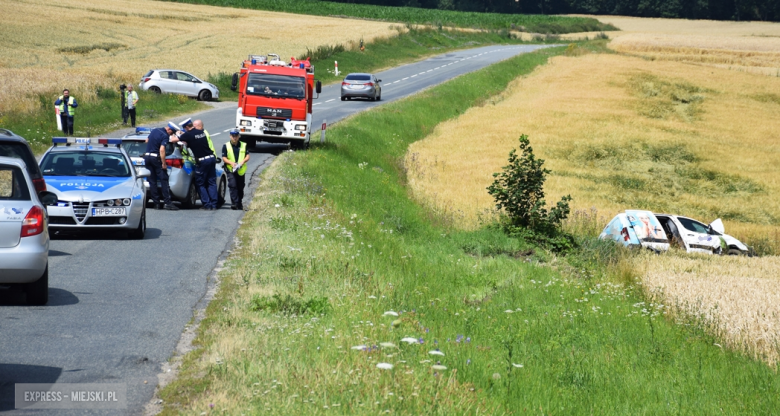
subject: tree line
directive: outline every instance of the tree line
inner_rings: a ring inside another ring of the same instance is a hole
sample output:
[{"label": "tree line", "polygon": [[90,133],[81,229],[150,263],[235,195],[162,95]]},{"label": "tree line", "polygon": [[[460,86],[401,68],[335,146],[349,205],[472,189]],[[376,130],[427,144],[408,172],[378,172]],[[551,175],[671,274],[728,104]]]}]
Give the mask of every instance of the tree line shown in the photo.
[{"label": "tree line", "polygon": [[434,9],[479,12],[489,12],[513,14],[592,14],[695,19],[729,20],[740,21],[747,20],[780,21],[780,0],[775,0],[331,0],[343,3],[358,3],[400,7],[404,6]]}]

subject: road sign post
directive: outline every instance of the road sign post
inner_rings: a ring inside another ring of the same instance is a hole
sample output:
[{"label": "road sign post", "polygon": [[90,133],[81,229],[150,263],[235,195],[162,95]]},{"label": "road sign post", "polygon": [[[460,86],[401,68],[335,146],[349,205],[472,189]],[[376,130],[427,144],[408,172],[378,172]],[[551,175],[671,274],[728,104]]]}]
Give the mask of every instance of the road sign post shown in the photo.
[{"label": "road sign post", "polygon": [[324,119],[321,128],[321,137],[320,142],[323,143],[325,142],[325,134],[327,127],[327,123],[326,119]]},{"label": "road sign post", "polygon": [[335,67],[335,75],[338,76],[339,74],[338,66],[338,62],[336,61],[334,61]]}]

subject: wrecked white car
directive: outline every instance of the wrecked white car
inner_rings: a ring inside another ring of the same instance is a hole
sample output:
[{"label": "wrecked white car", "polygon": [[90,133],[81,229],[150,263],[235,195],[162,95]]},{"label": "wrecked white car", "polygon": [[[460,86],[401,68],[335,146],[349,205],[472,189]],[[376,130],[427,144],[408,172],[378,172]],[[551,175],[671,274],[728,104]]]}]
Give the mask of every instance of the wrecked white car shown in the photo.
[{"label": "wrecked white car", "polygon": [[746,255],[752,254],[750,249],[740,241],[731,236],[724,233],[724,227],[721,220],[717,219],[708,225],[684,216],[665,214],[656,214],[649,211],[633,210],[628,210],[624,213],[618,214],[605,228],[600,235],[600,239],[606,240],[610,239],[619,242],[628,247],[642,247],[658,251],[667,251],[672,244],[689,252],[695,252],[711,254]]}]

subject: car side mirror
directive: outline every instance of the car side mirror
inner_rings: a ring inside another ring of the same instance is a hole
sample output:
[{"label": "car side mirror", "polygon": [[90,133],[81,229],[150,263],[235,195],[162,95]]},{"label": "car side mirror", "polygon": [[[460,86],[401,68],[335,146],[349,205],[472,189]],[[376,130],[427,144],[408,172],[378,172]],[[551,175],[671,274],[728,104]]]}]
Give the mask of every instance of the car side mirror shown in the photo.
[{"label": "car side mirror", "polygon": [[236,91],[239,77],[238,78],[238,73],[234,73],[232,77],[230,89],[233,91]]},{"label": "car side mirror", "polygon": [[377,82],[382,82],[382,80],[380,79],[378,79]]},{"label": "car side mirror", "polygon": [[316,90],[317,94],[320,94],[322,89],[322,86],[321,81],[317,80],[316,83]]},{"label": "car side mirror", "polygon": [[141,168],[138,170],[137,177],[140,178],[146,178],[150,176],[151,174],[150,170],[146,168]]},{"label": "car side mirror", "polygon": [[47,191],[42,191],[38,193],[38,197],[42,204],[47,206],[56,205],[58,200],[58,199],[57,195],[51,192]]}]

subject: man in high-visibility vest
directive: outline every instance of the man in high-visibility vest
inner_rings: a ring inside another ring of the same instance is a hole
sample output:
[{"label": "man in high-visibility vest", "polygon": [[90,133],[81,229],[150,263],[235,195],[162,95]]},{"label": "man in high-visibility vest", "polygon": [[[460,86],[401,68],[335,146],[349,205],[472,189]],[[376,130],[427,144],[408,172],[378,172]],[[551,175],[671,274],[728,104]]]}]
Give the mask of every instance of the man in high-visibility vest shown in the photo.
[{"label": "man in high-visibility vest", "polygon": [[131,126],[134,127],[136,126],[136,105],[139,99],[138,95],[133,89],[132,83],[127,85],[127,90],[123,92],[125,97],[124,103],[127,111],[123,111],[123,125],[126,125],[128,116],[130,117],[131,121]]},{"label": "man in high-visibility vest", "polygon": [[75,99],[69,95],[69,89],[64,89],[62,95],[58,97],[54,104],[58,108],[64,135],[73,135],[73,130],[75,109],[78,105]]},{"label": "man in high-visibility vest", "polygon": [[208,132],[208,131],[205,130],[202,120],[198,119],[192,122],[194,127],[197,129],[201,130],[205,133],[208,145],[211,150],[214,154],[216,157],[216,154],[213,143]]},{"label": "man in high-visibility vest", "polygon": [[240,141],[239,131],[236,129],[230,130],[230,141],[223,146],[222,151],[222,159],[226,166],[225,170],[228,180],[228,185],[231,197],[231,209],[236,210],[243,210],[243,206],[242,202],[244,197],[245,175],[247,168],[246,164],[250,158],[247,148],[247,144]]}]

